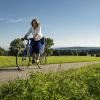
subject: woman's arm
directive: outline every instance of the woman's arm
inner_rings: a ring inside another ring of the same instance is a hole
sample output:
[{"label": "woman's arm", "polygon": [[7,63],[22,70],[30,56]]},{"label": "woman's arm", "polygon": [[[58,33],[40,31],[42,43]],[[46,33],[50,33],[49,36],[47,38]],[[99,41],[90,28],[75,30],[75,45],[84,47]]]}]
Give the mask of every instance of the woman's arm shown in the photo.
[{"label": "woman's arm", "polygon": [[34,37],[35,40],[37,40],[37,39],[41,34],[41,29],[40,25],[37,29],[37,32],[35,36]]},{"label": "woman's arm", "polygon": [[30,28],[26,34],[25,34],[24,38],[27,38],[30,34],[32,32],[32,28],[30,26]]},{"label": "woman's arm", "polygon": [[34,37],[34,39],[37,39],[39,35],[39,33],[37,33]]}]

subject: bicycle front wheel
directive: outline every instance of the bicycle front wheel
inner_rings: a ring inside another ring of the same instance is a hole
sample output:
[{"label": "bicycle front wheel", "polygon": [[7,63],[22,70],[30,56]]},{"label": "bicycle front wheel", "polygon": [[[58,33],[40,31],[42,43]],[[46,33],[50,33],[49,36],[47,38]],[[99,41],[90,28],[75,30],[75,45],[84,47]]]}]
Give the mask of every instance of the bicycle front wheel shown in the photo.
[{"label": "bicycle front wheel", "polygon": [[31,58],[30,53],[30,49],[28,48],[29,49],[21,48],[18,53],[16,57],[16,64],[18,68],[18,69],[22,70],[20,69],[24,69],[30,66]]}]

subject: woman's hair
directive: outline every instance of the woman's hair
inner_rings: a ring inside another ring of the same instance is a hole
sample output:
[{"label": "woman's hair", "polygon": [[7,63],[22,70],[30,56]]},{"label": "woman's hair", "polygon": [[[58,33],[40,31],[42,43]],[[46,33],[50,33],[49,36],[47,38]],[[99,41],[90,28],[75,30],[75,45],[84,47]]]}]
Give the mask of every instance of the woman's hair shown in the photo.
[{"label": "woman's hair", "polygon": [[38,28],[40,26],[40,22],[36,19],[33,19],[31,22],[32,27],[33,26],[33,22],[36,22]]}]

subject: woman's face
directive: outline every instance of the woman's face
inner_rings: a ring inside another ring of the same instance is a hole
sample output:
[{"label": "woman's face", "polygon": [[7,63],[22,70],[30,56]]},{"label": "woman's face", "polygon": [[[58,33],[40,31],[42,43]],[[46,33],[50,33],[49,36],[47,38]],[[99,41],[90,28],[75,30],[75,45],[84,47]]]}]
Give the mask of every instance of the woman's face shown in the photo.
[{"label": "woman's face", "polygon": [[34,21],[33,21],[32,25],[35,29],[37,27],[37,23]]}]

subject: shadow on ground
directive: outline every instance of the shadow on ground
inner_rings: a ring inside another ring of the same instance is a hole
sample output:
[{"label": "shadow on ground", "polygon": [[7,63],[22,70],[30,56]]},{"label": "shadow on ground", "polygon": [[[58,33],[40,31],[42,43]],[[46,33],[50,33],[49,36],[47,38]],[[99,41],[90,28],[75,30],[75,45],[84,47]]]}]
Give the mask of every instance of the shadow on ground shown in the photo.
[{"label": "shadow on ground", "polygon": [[19,71],[18,68],[0,68],[0,72],[10,72]]}]

